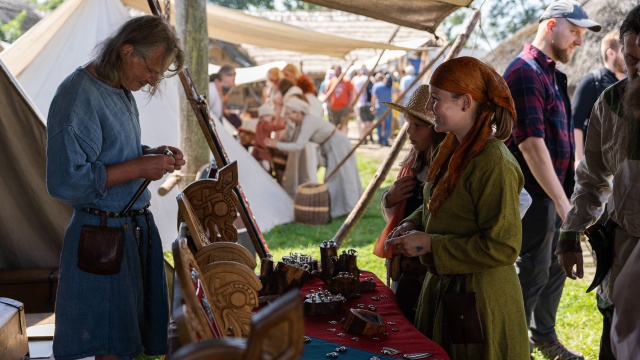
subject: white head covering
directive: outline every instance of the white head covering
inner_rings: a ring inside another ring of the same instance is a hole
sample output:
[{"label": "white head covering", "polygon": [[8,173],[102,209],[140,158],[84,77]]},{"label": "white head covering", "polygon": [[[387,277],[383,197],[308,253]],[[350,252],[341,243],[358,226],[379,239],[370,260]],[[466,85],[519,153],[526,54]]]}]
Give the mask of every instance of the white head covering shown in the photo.
[{"label": "white head covering", "polygon": [[269,104],[265,103],[258,108],[258,117],[261,117],[265,115],[271,115],[275,116],[275,112],[274,111]]},{"label": "white head covering", "polygon": [[304,95],[304,94],[301,88],[297,86],[293,86],[283,95],[284,103],[290,97],[297,94],[300,95]]},{"label": "white head covering", "polygon": [[309,103],[297,97],[293,96],[285,100],[284,106],[294,111],[298,111],[308,115],[310,107]]}]

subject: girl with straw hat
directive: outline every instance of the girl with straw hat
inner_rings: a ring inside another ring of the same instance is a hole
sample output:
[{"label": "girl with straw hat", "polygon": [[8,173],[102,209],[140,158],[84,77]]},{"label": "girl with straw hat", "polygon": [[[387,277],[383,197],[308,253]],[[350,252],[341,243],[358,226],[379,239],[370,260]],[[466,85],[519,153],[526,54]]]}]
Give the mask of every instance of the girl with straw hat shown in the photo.
[{"label": "girl with straw hat", "polygon": [[419,256],[429,271],[424,281],[418,304],[415,324],[418,329],[443,347],[452,359],[530,359],[528,334],[521,288],[514,264],[522,244],[522,229],[519,217],[519,196],[524,184],[523,175],[517,162],[503,143],[510,135],[515,117],[515,107],[506,83],[499,74],[476,58],[460,57],[445,62],[436,69],[430,80],[430,97],[426,108],[434,113],[434,130],[447,133],[430,167],[423,193],[424,204],[392,231],[386,241],[386,246],[408,256]]},{"label": "girl with straw hat", "polygon": [[402,112],[408,124],[407,134],[412,147],[409,153],[401,163],[401,168],[397,178],[388,191],[384,192],[381,198],[382,204],[381,209],[387,224],[374,246],[374,254],[383,258],[387,258],[387,274],[394,282],[393,287],[396,293],[398,304],[407,318],[413,322],[418,298],[427,269],[416,257],[407,257],[400,254],[393,255],[393,248],[386,252],[384,250],[384,241],[389,233],[405,218],[415,211],[422,203],[422,189],[427,176],[432,154],[444,138],[445,134],[435,132],[433,128],[432,119],[425,109],[429,96],[429,85],[421,85],[413,92],[406,105],[384,102],[383,104],[395,110]]}]

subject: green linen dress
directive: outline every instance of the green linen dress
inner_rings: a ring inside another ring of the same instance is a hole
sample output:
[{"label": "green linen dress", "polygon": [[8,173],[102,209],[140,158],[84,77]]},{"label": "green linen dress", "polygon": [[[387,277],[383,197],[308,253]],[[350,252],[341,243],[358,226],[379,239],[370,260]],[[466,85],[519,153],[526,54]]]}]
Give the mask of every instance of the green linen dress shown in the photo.
[{"label": "green linen dress", "polygon": [[[528,333],[525,318],[522,293],[514,264],[521,247],[521,222],[519,214],[519,194],[523,187],[524,181],[519,165],[503,143],[497,139],[489,139],[482,151],[469,164],[451,195],[443,204],[435,216],[431,216],[424,204],[405,220],[414,223],[418,230],[423,230],[432,235],[432,253],[420,257],[423,263],[436,269],[439,275],[428,273],[419,299],[415,325],[422,332],[447,350],[452,360],[459,359],[530,359]],[[484,335],[484,343],[474,344],[451,344],[443,334],[443,311],[442,296],[452,279],[451,275],[466,275],[466,292],[475,292],[478,310]],[[425,205],[428,201],[431,185],[429,182],[424,188]]]}]

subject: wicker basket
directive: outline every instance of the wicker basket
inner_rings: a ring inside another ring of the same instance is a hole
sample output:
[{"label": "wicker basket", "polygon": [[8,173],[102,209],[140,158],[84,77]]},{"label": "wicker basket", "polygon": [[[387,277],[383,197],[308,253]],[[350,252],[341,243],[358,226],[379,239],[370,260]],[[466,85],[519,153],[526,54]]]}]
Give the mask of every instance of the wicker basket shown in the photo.
[{"label": "wicker basket", "polygon": [[326,224],[330,219],[329,211],[330,207],[328,188],[327,184],[311,183],[304,183],[298,186],[294,204],[294,221],[300,223],[313,225]]}]

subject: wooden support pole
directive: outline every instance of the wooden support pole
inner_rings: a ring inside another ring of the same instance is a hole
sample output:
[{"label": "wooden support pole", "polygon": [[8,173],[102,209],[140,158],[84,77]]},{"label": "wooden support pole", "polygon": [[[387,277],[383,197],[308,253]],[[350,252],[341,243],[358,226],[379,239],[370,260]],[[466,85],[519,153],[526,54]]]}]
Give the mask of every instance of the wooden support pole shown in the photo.
[{"label": "wooden support pole", "polygon": [[[366,89],[368,85],[371,80],[371,76],[375,71],[386,50],[387,49],[383,49],[373,67],[369,73],[370,74],[364,84],[355,97],[352,102],[349,109],[345,115],[341,122],[338,126],[338,130],[344,128],[347,124],[350,114],[353,110],[358,100],[362,94]],[[400,26],[398,26],[389,39],[388,44],[392,42],[395,37],[400,29]]]},{"label": "wooden support pole", "polygon": [[[371,133],[385,118],[392,110],[388,108],[363,136],[360,137],[359,141],[350,151],[338,164],[325,178],[325,182],[327,182],[357,149]],[[422,70],[410,84],[404,92],[400,93],[396,100],[399,104],[404,98],[407,90],[412,88],[431,67],[440,56],[442,56],[451,43],[446,43],[441,49],[434,59]]]},{"label": "wooden support pole", "polygon": [[[383,164],[381,164],[374,177],[356,205],[337,232],[333,239],[339,248],[364,214],[369,205],[373,199],[375,194],[386,177],[392,165],[395,161],[406,139],[406,131],[409,123],[405,123],[393,144],[391,152]],[[454,58],[458,55],[478,21],[480,16],[480,11],[475,9],[467,25],[465,31],[458,36],[445,61]],[[429,67],[425,67],[424,72]],[[412,88],[412,84],[407,88]]]}]

